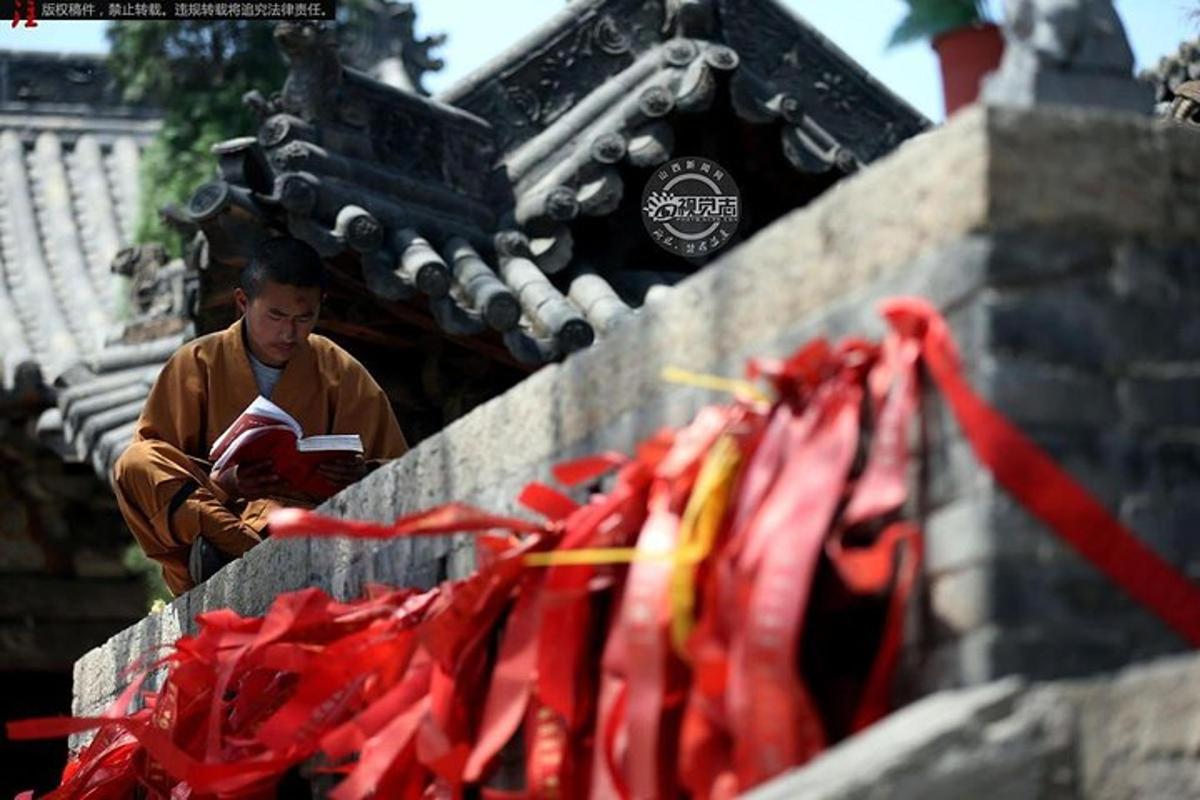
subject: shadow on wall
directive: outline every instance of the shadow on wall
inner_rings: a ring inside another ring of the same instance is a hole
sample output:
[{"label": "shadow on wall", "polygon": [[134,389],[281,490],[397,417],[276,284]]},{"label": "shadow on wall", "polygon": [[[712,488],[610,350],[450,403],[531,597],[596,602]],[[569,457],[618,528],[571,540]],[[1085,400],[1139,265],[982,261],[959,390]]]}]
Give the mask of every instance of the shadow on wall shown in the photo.
[{"label": "shadow on wall", "polygon": [[[67,758],[66,739],[14,742],[0,735],[0,798],[14,797],[19,792],[32,789],[39,796],[57,786]],[[37,717],[69,714],[72,694],[72,675],[68,672],[55,672],[0,670],[0,721],[9,721]]]}]

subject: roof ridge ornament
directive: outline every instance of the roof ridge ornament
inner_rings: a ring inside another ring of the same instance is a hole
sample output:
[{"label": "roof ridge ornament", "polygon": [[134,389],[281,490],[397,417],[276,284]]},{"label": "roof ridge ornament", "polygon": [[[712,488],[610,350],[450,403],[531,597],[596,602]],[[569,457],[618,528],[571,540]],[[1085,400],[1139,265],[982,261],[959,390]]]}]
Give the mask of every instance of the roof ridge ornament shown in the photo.
[{"label": "roof ridge ornament", "polygon": [[311,21],[283,21],[275,27],[274,38],[289,64],[289,72],[280,96],[282,110],[295,115],[306,121],[312,122],[327,116],[332,104],[327,102],[339,89],[343,80],[342,66],[337,50],[334,27]]},{"label": "roof ridge ornament", "polygon": [[715,13],[712,0],[666,0],[662,33],[689,38],[709,38],[714,32]]},{"label": "roof ridge ornament", "polygon": [[355,15],[361,16],[360,24],[346,24],[339,48],[340,57],[348,66],[366,73],[380,81],[395,88],[427,96],[429,92],[422,85],[425,73],[442,70],[444,61],[432,52],[446,41],[446,34],[436,34],[418,38],[415,31],[417,13],[413,3],[387,0],[359,0],[354,5],[348,5],[352,21]]},{"label": "roof ridge ornament", "polygon": [[1103,107],[1142,113],[1150,113],[1152,106],[1152,86],[1133,77],[1134,58],[1123,24],[1111,0],[1007,0],[1004,30],[1006,45],[1000,68],[984,81],[982,97],[988,104],[1024,107],[1045,104]]}]

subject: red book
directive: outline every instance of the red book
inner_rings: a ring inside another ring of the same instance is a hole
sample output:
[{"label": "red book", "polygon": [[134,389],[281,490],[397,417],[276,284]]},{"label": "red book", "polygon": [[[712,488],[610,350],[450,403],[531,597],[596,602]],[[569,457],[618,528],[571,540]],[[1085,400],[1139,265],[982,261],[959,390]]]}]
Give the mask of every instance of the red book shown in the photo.
[{"label": "red book", "polygon": [[321,476],[317,470],[319,464],[364,454],[364,449],[359,434],[337,434],[304,437],[299,423],[288,413],[265,397],[258,396],[214,442],[209,455],[217,472],[229,465],[268,460],[273,463],[276,473],[296,491],[321,499],[329,498],[341,488]]}]

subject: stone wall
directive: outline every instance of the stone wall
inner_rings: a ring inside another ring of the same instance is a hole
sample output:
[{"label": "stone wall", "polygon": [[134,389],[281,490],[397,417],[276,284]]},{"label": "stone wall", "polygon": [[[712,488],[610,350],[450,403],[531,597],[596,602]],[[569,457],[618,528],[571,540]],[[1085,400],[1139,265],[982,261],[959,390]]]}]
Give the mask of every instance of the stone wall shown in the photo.
[{"label": "stone wall", "polygon": [[[947,313],[975,386],[1171,560],[1196,574],[1200,561],[1196,504],[1182,499],[1200,475],[1200,328],[1200,280],[1196,260],[1200,140],[1184,129],[1161,127],[1141,118],[1077,111],[973,109],[776,223],[646,307],[599,345],[541,371],[422,443],[405,458],[328,502],[326,511],[376,521],[456,498],[506,512],[527,480],[548,478],[551,463],[602,449],[628,450],[661,425],[678,425],[719,395],[663,383],[662,366],[736,375],[751,354],[784,354],[814,335],[881,334],[876,301],[900,294],[924,295]],[[911,693],[976,683],[1015,671],[1040,676],[1084,673],[1180,647],[1181,643],[1023,513],[981,473],[944,408],[931,396],[927,498],[928,572],[908,660]],[[207,583],[77,662],[75,712],[94,713],[116,694],[120,668],[145,649],[175,639],[197,612],[227,606],[244,613],[261,613],[276,593],[314,584],[351,597],[367,580],[426,586],[470,570],[469,542],[451,539],[385,543],[268,541]]]},{"label": "stone wall", "polygon": [[836,746],[803,768],[784,775],[748,794],[746,800],[771,800],[801,797],[810,800],[954,800],[986,797],[995,800],[1124,800],[1128,798],[1191,798],[1200,796],[1200,697],[1194,689],[1200,684],[1200,659],[1193,655],[1173,657],[1102,677],[1027,686],[1016,676],[969,689],[944,691],[910,705],[870,729]]},{"label": "stone wall", "polygon": [[[1200,516],[1195,492],[1200,475],[1200,319],[1200,256],[1191,244],[1098,234],[1080,239],[1046,232],[989,235],[988,277],[977,297],[954,315],[974,371],[975,386],[1160,554],[1200,581],[1200,543],[1194,535]],[[1085,673],[1138,660],[1180,646],[1172,633],[1109,583],[981,473],[945,406],[930,402],[932,457],[927,571],[929,611],[923,684],[929,688],[976,683],[1014,672],[1043,677]]]}]

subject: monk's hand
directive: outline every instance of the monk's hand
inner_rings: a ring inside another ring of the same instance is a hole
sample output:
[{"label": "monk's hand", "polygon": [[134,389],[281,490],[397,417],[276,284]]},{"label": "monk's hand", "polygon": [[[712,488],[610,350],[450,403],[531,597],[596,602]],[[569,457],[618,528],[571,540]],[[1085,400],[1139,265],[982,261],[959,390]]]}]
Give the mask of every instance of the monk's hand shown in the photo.
[{"label": "monk's hand", "polygon": [[277,495],[287,490],[287,484],[275,471],[272,461],[256,461],[254,462],[244,462],[225,469],[213,476],[213,480],[232,498],[255,499]]},{"label": "monk's hand", "polygon": [[321,476],[338,486],[347,486],[361,479],[367,472],[367,463],[360,453],[355,455],[328,461],[318,465],[317,470]]}]

